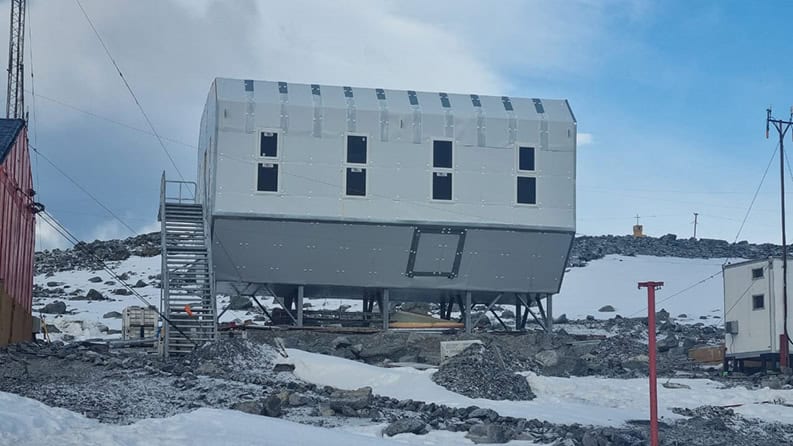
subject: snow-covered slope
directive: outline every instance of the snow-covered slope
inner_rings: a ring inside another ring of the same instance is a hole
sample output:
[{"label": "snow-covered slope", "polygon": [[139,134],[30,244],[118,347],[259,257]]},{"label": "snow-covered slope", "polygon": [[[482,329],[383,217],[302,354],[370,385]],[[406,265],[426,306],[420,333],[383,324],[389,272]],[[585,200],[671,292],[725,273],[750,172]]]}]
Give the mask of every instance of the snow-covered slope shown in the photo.
[{"label": "snow-covered slope", "polygon": [[[427,435],[400,434],[390,439],[379,437],[383,426],[349,427],[342,429],[328,429],[305,425],[279,419],[249,414],[237,411],[202,408],[195,411],[161,419],[147,419],[127,426],[104,424],[64,409],[49,407],[37,401],[0,391],[0,445],[35,446],[48,444],[62,446],[107,445],[141,446],[156,445],[212,446],[216,445],[237,444],[280,446],[354,446],[410,444],[419,445],[431,444],[441,446],[473,443],[464,438],[464,433],[435,431]],[[513,442],[512,445],[531,445],[526,442]]]},{"label": "snow-covered slope", "polygon": [[[571,319],[583,319],[589,314],[599,319],[610,318],[618,314],[624,317],[647,316],[647,290],[637,288],[638,281],[662,281],[666,285],[656,293],[656,309],[665,308],[674,318],[684,313],[689,321],[720,324],[723,311],[723,283],[720,273],[725,259],[685,259],[670,257],[637,256],[633,257],[617,256],[608,256],[591,262],[585,267],[571,269],[565,276],[560,293],[553,298],[553,310],[555,315],[565,314]],[[615,312],[598,312],[605,304],[614,307]],[[690,287],[687,291],[676,294]]]}]

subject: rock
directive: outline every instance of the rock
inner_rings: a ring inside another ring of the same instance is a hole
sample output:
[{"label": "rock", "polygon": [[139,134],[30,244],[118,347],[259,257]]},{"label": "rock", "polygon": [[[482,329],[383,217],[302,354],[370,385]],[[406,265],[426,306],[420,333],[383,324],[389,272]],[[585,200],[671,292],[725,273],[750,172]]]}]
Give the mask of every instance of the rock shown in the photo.
[{"label": "rock", "polygon": [[57,282],[51,281],[46,283],[47,287],[57,287],[65,285],[65,283],[63,282]]},{"label": "rock", "polygon": [[280,398],[276,395],[272,395],[263,400],[263,406],[262,415],[273,417],[280,417],[282,410],[282,402]]},{"label": "rock", "polygon": [[515,314],[513,311],[509,310],[503,310],[501,314],[502,319],[513,319],[515,318]]},{"label": "rock", "polygon": [[275,364],[273,368],[273,371],[277,373],[284,372],[292,372],[296,369],[294,364],[286,363],[278,363],[280,364]]},{"label": "rock", "polygon": [[86,299],[89,300],[106,300],[106,299],[101,293],[94,289],[90,289],[86,295]]},{"label": "rock", "polygon": [[466,437],[475,443],[480,444],[480,443],[495,444],[506,443],[511,439],[507,429],[501,425],[486,423],[488,424],[475,424],[470,427]]},{"label": "rock", "polygon": [[534,358],[536,360],[544,367],[553,367],[559,363],[559,353],[555,350],[546,350],[536,354]]},{"label": "rock", "polygon": [[40,311],[41,313],[52,314],[64,314],[66,311],[66,304],[62,301],[55,301],[45,305]]},{"label": "rock", "polygon": [[129,289],[125,288],[118,288],[120,289],[116,289],[112,290],[112,294],[117,295],[126,296],[134,294]]},{"label": "rock", "polygon": [[342,348],[349,347],[353,344],[352,343],[347,337],[343,336],[339,336],[334,339],[331,343],[332,348],[335,350]]},{"label": "rock", "polygon": [[481,419],[486,420],[493,421],[497,420],[499,416],[497,412],[491,409],[485,408],[477,408],[469,413],[467,419]]},{"label": "rock", "polygon": [[231,406],[231,409],[251,414],[258,415],[262,414],[263,408],[263,404],[259,401],[242,401],[236,403]]},{"label": "rock", "polygon": [[148,284],[142,280],[140,279],[133,285],[131,286],[134,288],[142,288],[148,286]]},{"label": "rock", "polygon": [[253,305],[248,297],[242,296],[232,296],[229,304],[228,309],[237,311],[249,309],[253,307]]},{"label": "rock", "polygon": [[400,305],[400,310],[405,312],[409,312],[419,314],[429,314],[431,309],[430,304],[421,302],[405,302]]},{"label": "rock", "polygon": [[569,322],[568,317],[564,313],[554,320],[554,323],[559,324],[565,324]]},{"label": "rock", "polygon": [[103,315],[103,318],[107,319],[110,318],[117,319],[122,318],[122,314],[118,312],[114,311],[110,311],[112,312],[108,312]]},{"label": "rock", "polygon": [[656,316],[657,320],[661,321],[665,321],[669,320],[670,314],[669,312],[664,309],[661,309],[660,311],[656,313]]},{"label": "rock", "polygon": [[92,283],[99,283],[103,282],[103,279],[101,277],[97,276],[94,276],[88,279],[88,281]]},{"label": "rock", "polygon": [[340,390],[333,391],[330,397],[330,407],[338,412],[341,412],[343,407],[347,406],[357,410],[363,409],[369,406],[372,398],[372,391],[371,387],[365,387],[350,391]]},{"label": "rock", "polygon": [[129,280],[130,275],[126,272],[124,273],[122,273],[119,277],[119,279],[125,281]]},{"label": "rock", "polygon": [[671,334],[665,338],[657,341],[657,348],[658,352],[665,352],[670,350],[670,349],[678,347],[679,343],[678,339],[675,335]]},{"label": "rock", "polygon": [[688,317],[688,315],[684,313],[682,313],[678,315],[678,318],[681,319],[687,319]]},{"label": "rock", "polygon": [[594,321],[595,319],[596,318],[592,315],[587,315],[586,318],[586,320],[590,321]]},{"label": "rock", "polygon": [[604,305],[606,306],[603,306],[597,311],[602,312],[615,312],[615,308],[613,306],[609,305]]},{"label": "rock", "polygon": [[116,285],[116,282],[114,281],[107,281],[103,283],[108,286],[112,286]]},{"label": "rock", "polygon": [[308,398],[303,395],[296,393],[290,393],[288,399],[288,404],[293,407],[298,407],[306,405],[310,402],[309,398]]},{"label": "rock", "polygon": [[411,418],[402,418],[391,423],[383,430],[383,434],[389,437],[399,434],[406,433],[421,434],[426,432],[426,424],[419,419]]}]

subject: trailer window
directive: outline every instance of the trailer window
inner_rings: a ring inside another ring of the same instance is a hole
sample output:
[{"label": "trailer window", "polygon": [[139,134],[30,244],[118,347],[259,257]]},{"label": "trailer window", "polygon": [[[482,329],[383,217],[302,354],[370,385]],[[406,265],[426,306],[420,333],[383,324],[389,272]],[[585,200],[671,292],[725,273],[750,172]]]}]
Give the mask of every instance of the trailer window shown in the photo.
[{"label": "trailer window", "polygon": [[346,157],[347,163],[363,164],[367,164],[367,139],[365,136],[347,135],[347,155]]},{"label": "trailer window", "polygon": [[752,298],[752,306],[753,310],[765,309],[764,308],[764,295],[753,295]]},{"label": "trailer window", "polygon": [[275,132],[271,132],[265,131],[260,133],[260,157],[277,157],[278,153],[278,134]]},{"label": "trailer window", "polygon": [[257,188],[258,191],[267,192],[278,192],[278,164],[264,163],[258,163]]},{"label": "trailer window", "polygon": [[433,167],[438,168],[453,168],[453,153],[452,141],[436,140],[433,143]]},{"label": "trailer window", "polygon": [[763,268],[755,268],[753,269],[752,270],[752,278],[755,279],[763,278],[764,276]]},{"label": "trailer window", "polygon": [[433,172],[433,200],[452,200],[452,173],[446,172]]},{"label": "trailer window", "polygon": [[522,177],[517,177],[517,202],[520,204],[537,204],[536,195],[536,177]]},{"label": "trailer window", "polygon": [[366,196],[366,169],[360,168],[346,168],[346,195],[351,196]]},{"label": "trailer window", "polygon": [[518,165],[520,171],[535,171],[535,149],[532,147],[519,147],[519,167]]}]

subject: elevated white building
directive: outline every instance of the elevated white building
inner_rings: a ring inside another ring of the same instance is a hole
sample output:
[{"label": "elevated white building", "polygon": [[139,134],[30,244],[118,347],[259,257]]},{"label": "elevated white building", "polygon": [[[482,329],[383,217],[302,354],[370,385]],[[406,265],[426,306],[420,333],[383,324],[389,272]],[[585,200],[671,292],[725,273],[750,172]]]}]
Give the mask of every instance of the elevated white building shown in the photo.
[{"label": "elevated white building", "polygon": [[264,288],[280,296],[297,324],[302,324],[302,297],[364,298],[370,310],[374,301],[387,308],[387,301],[432,301],[470,309],[471,303],[513,303],[534,306],[559,290],[575,231],[575,183],[576,121],[567,101],[362,88],[216,78],[210,89],[201,125],[197,200],[204,208],[215,292],[254,294]]}]

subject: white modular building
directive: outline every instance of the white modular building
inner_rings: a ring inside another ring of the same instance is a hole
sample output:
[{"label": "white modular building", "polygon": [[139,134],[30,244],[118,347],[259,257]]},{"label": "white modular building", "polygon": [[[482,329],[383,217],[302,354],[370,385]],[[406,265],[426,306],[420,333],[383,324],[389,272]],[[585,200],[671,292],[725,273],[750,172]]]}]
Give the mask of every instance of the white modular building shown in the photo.
[{"label": "white modular building", "polygon": [[534,305],[559,291],[575,233],[576,121],[567,100],[396,90],[218,78],[212,83],[202,118],[198,162],[198,201],[205,207],[214,287],[219,292],[250,294],[261,286],[283,297],[342,297],[397,301],[466,302]]},{"label": "white modular building", "polygon": [[[764,363],[768,366],[778,365],[780,349],[785,347],[783,296],[783,269],[782,260],[778,258],[769,258],[725,265],[723,269],[724,293],[724,308],[726,360],[736,368],[743,368],[744,362],[749,361]],[[789,330],[793,330],[793,286],[793,274],[790,270],[793,266],[792,261],[788,267],[789,307],[788,322]]]}]

